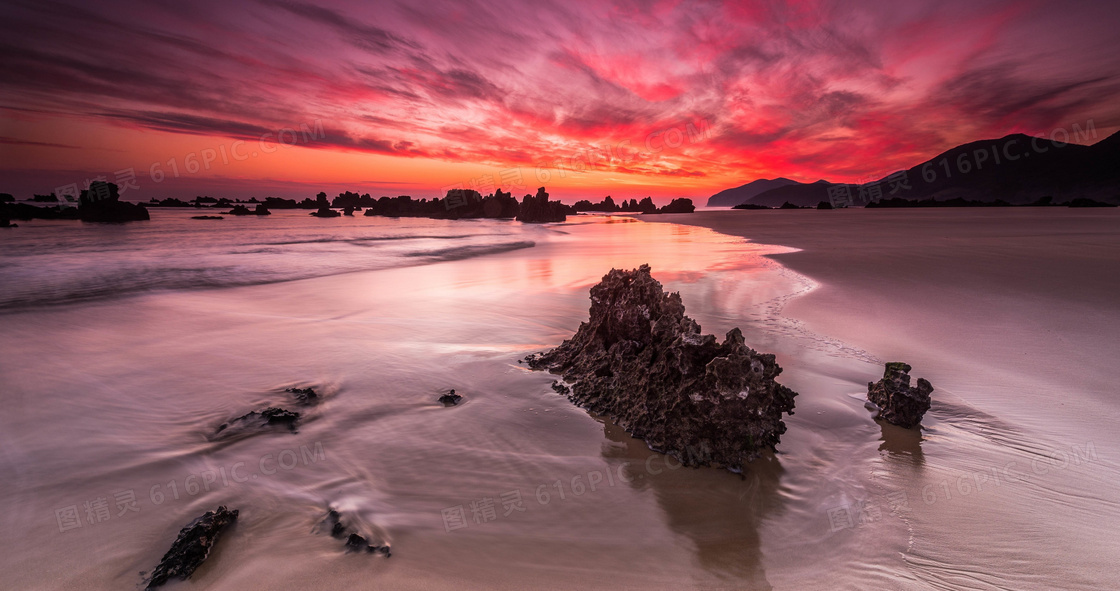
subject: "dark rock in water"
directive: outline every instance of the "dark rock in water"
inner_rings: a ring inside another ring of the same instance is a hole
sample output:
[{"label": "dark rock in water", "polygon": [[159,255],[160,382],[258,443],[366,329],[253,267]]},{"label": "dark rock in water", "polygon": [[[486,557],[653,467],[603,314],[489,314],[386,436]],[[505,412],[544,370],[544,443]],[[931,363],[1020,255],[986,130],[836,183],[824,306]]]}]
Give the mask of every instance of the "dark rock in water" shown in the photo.
[{"label": "dark rock in water", "polygon": [[350,205],[344,207],[343,215],[348,216],[353,216],[355,210],[356,209],[352,206],[348,206]]},{"label": "dark rock in water", "polygon": [[327,218],[340,217],[342,214],[339,212],[330,208],[330,207],[324,205],[314,212],[311,212],[309,215],[322,218]]},{"label": "dark rock in water", "polygon": [[120,201],[117,184],[100,181],[95,181],[89,184],[89,189],[81,191],[78,210],[78,218],[85,222],[111,222],[144,221],[151,219],[148,211],[143,205]]},{"label": "dark rock in water", "polygon": [[322,523],[323,526],[329,530],[332,537],[346,540],[345,547],[348,552],[356,552],[379,553],[387,557],[391,556],[391,549],[389,545],[370,544],[367,538],[358,533],[351,531],[342,521],[342,517],[337,510],[331,509]]},{"label": "dark rock in water", "polygon": [[910,428],[919,425],[925,412],[930,409],[933,387],[927,380],[919,378],[915,387],[910,387],[909,365],[901,362],[886,363],[884,375],[880,381],[868,384],[868,400],[877,406],[879,411],[876,417],[906,428]]},{"label": "dark rock in water", "polygon": [[664,207],[657,209],[654,213],[668,214],[669,213],[693,213],[695,210],[692,200],[687,198],[676,198]]},{"label": "dark rock in water", "polygon": [[272,213],[262,204],[258,204],[253,211],[246,206],[238,204],[233,206],[233,208],[226,214],[229,215],[241,216],[254,215],[269,215]]},{"label": "dark rock in water", "polygon": [[235,510],[230,511],[224,506],[219,506],[216,510],[207,512],[180,530],[178,537],[153,571],[146,589],[153,589],[162,585],[172,578],[187,580],[202,562],[206,559],[223,530],[236,521],[239,511]]},{"label": "dark rock in water", "polygon": [[736,472],[766,449],[774,449],[785,430],[782,413],[793,413],[795,392],[773,381],[781,372],[773,354],[761,354],[746,346],[739,328],[731,330],[722,344],[712,335],[702,335],[698,324],[686,315],[679,293],[666,294],[659,282],[652,278],[648,264],[632,271],[611,270],[591,291],[590,320],[581,324],[576,334],[552,351],[527,357],[528,366],[562,375],[572,386],[569,398],[592,412],[611,416],[615,422],[656,450],[672,455],[689,466],[718,464]]},{"label": "dark rock in water", "polygon": [[575,213],[570,207],[559,201],[549,201],[549,196],[544,187],[540,187],[536,195],[525,195],[515,220],[528,223],[564,222],[568,213]]},{"label": "dark rock in water", "polygon": [[571,389],[567,386],[557,380],[551,384],[551,388],[556,392],[563,395],[568,395],[571,393]]},{"label": "dark rock in water", "polygon": [[287,389],[286,392],[293,394],[298,403],[305,405],[309,405],[318,402],[319,398],[318,394],[310,387],[301,389],[293,387]]},{"label": "dark rock in water", "polygon": [[223,216],[205,215],[199,216],[192,216],[191,219],[200,220],[221,220],[225,218]]},{"label": "dark rock in water", "polygon": [[448,393],[441,396],[438,401],[446,406],[453,406],[458,404],[463,397],[460,395],[456,394],[454,389],[451,389]]},{"label": "dark rock in water", "polygon": [[301,414],[276,407],[269,407],[259,411],[253,411],[222,424],[216,432],[220,434],[230,428],[238,427],[242,430],[250,427],[285,426],[293,433],[297,433],[297,425]]},{"label": "dark rock in water", "polygon": [[0,228],[13,228],[18,227],[18,224],[12,224],[8,218],[0,218]]}]

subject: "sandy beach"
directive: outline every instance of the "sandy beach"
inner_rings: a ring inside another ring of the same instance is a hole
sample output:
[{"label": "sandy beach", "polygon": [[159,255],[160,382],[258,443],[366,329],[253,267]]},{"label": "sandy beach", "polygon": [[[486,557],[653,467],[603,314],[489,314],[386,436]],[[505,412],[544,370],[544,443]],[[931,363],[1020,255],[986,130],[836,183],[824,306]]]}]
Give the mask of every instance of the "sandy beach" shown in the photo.
[{"label": "sandy beach", "polygon": [[[1012,211],[943,210],[721,211],[649,219],[700,226],[762,243],[782,244],[800,250],[766,256],[818,283],[811,292],[785,303],[781,315],[811,335],[826,335],[883,361],[904,360],[936,385],[933,408],[919,438],[885,425],[880,448],[884,463],[871,468],[871,481],[905,488],[915,512],[909,516],[910,544],[899,556],[919,588],[1087,588],[1116,586],[1117,575],[1112,563],[1120,551],[1112,532],[1120,521],[1115,487],[1117,436],[1113,427],[1120,414],[1115,345],[1120,329],[1120,259],[1116,255],[1120,240],[1117,212],[1027,209]],[[863,388],[853,379],[852,395]]]},{"label": "sandy beach", "polygon": [[[322,222],[298,213],[207,228],[189,219],[190,212],[158,211],[149,229],[119,234],[106,246],[99,227],[29,224],[0,269],[21,284],[8,289],[0,339],[4,507],[0,561],[15,589],[134,588],[189,519],[222,503],[241,510],[239,521],[184,589],[312,589],[374,584],[394,589],[522,588],[764,589],[853,588],[919,589],[1098,588],[1116,585],[1118,511],[1115,418],[1108,350],[1119,312],[1108,292],[1118,238],[1111,212],[1056,217],[1025,211],[994,226],[982,211],[716,212],[681,216],[579,217],[554,225],[357,218]],[[588,290],[610,268],[635,268],[647,262],[669,290],[680,291],[689,315],[717,336],[737,326],[755,349],[774,353],[784,370],[778,381],[800,393],[777,452],[754,461],[741,475],[713,468],[686,469],[552,391],[548,374],[528,371],[517,360],[566,339],[587,316]],[[892,360],[906,361],[937,388],[921,432],[877,424],[863,402],[867,385]],[[246,410],[288,401],[285,388],[310,386],[323,393],[294,434],[282,431],[215,441],[214,428]],[[392,545],[392,557],[346,554],[321,525],[328,508],[338,509],[372,539]],[[161,257],[161,249],[186,240],[201,246],[180,258]],[[453,387],[465,403],[445,409],[435,399]],[[29,307],[22,302],[46,294],[53,305]],[[48,239],[66,250],[42,249]]]}]

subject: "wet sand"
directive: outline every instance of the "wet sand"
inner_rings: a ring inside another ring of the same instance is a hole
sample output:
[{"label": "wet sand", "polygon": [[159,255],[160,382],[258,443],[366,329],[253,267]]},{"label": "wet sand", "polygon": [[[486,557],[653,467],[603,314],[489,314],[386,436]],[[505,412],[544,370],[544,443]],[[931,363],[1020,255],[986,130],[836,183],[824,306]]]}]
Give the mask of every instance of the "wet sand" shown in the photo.
[{"label": "wet sand", "polygon": [[[1118,313],[1103,274],[1089,278],[1085,292],[1071,293],[1080,273],[1108,270],[1117,240],[1112,224],[1075,216],[1056,226],[1040,215],[1000,224],[968,210],[923,220],[919,211],[862,219],[853,212],[777,212],[755,229],[751,211],[623,219],[578,217],[568,224],[536,227],[482,223],[409,222],[410,240],[395,240],[404,222],[360,219],[323,221],[281,214],[214,231],[162,211],[136,240],[151,249],[172,242],[220,245],[191,254],[199,261],[234,261],[224,289],[182,289],[179,266],[160,271],[173,278],[156,291],[125,290],[121,297],[9,312],[0,317],[0,444],[0,568],[15,589],[133,588],[190,518],[223,503],[242,510],[238,523],[188,584],[167,589],[326,589],[370,585],[396,589],[866,589],[1116,588],[1118,506],[1116,408],[1109,398],[1116,371],[1105,362]],[[553,376],[525,370],[516,360],[569,337],[587,314],[589,289],[610,267],[633,268],[644,262],[670,290],[680,290],[689,315],[717,336],[738,325],[753,348],[775,353],[784,370],[778,381],[801,393],[780,445],[740,475],[717,469],[684,469],[599,417],[591,417],[548,388]],[[938,388],[921,432],[878,425],[863,404],[866,383],[882,373],[882,361],[904,359]],[[278,400],[289,387],[313,386],[325,396],[293,434],[281,432],[215,443],[206,434],[224,420]],[[54,293],[89,293],[57,280],[116,257],[88,227],[43,231],[42,244],[71,240],[62,268],[35,284]],[[330,504],[358,522],[363,532],[393,545],[391,559],[346,553],[317,527]],[[88,522],[85,502],[107,499],[111,516]],[[434,400],[450,387],[467,397],[463,405],[445,409]],[[119,514],[116,492],[134,491],[138,510]],[[58,511],[75,507],[84,525],[65,528]],[[1027,280],[1039,260],[1051,262],[1042,277],[1060,286]],[[81,281],[99,294],[121,276]],[[337,274],[314,275],[326,259]],[[235,284],[246,272],[260,284]],[[422,255],[424,264],[392,267]],[[522,504],[502,502],[516,490]]]},{"label": "wet sand", "polygon": [[[884,425],[879,450],[883,460],[870,467],[868,484],[883,491],[882,500],[891,489],[907,491],[909,543],[895,559],[905,566],[891,578],[891,588],[1115,588],[1120,582],[1120,546],[1114,533],[1120,524],[1120,489],[1116,486],[1118,437],[1115,425],[1120,416],[1120,366],[1117,361],[1120,312],[1120,211],[1055,209],[965,210],[722,211],[670,216],[645,216],[649,221],[696,225],[766,244],[780,244],[801,250],[767,256],[818,283],[809,293],[785,303],[781,315],[807,334],[828,336],[881,361],[903,360],[914,366],[911,376],[928,378],[935,385],[934,402],[920,435]],[[769,565],[798,563],[795,544]],[[865,390],[852,378],[851,395]],[[842,428],[837,418],[821,426]]]}]

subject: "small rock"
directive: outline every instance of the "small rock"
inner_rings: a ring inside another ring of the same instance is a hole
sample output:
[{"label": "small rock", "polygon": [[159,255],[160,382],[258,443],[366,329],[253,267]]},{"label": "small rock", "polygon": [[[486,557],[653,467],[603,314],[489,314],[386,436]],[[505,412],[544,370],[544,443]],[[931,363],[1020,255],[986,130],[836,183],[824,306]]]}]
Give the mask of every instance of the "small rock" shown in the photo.
[{"label": "small rock", "polygon": [[259,411],[252,411],[223,424],[217,429],[217,433],[221,433],[229,428],[239,427],[246,428],[254,426],[259,427],[284,425],[293,433],[297,433],[297,425],[300,418],[300,413],[277,407],[269,407]]},{"label": "small rock", "polygon": [[202,562],[208,557],[210,551],[224,529],[236,521],[239,511],[235,510],[230,511],[224,506],[219,506],[216,510],[207,512],[180,530],[178,537],[153,571],[147,587],[150,590],[165,584],[170,578],[188,579]]},{"label": "small rock", "polygon": [[558,380],[557,380],[552,383],[551,387],[556,393],[564,395],[568,395],[571,393],[571,389],[567,386],[562,383]]},{"label": "small rock", "polygon": [[933,386],[927,380],[919,378],[915,387],[910,387],[910,377],[908,373],[911,369],[910,365],[899,362],[886,363],[883,379],[874,383],[868,382],[867,399],[878,408],[877,419],[883,419],[890,423],[907,428],[911,428],[919,425],[925,412],[930,409]]},{"label": "small rock", "polygon": [[454,389],[451,389],[448,393],[443,395],[439,397],[438,401],[446,406],[453,406],[458,404],[463,397],[460,395],[456,394]]},{"label": "small rock", "polygon": [[293,394],[299,404],[308,405],[318,402],[319,398],[318,394],[310,387],[301,389],[293,387],[286,389],[286,392]]},{"label": "small rock", "polygon": [[370,544],[366,538],[358,533],[352,532],[343,524],[341,514],[336,510],[330,509],[322,524],[329,528],[331,537],[346,540],[345,547],[348,552],[356,552],[379,553],[387,557],[391,556],[391,550],[389,545],[382,545]]}]

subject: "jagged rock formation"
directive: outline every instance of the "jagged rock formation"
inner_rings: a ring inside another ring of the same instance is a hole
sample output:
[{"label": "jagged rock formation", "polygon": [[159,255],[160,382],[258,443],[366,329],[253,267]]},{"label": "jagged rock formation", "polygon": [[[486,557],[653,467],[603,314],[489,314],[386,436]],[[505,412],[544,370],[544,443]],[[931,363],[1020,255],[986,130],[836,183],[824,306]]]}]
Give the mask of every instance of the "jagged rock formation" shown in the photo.
[{"label": "jagged rock formation", "polygon": [[296,433],[298,422],[300,418],[300,413],[277,407],[269,407],[259,411],[253,411],[235,418],[219,426],[215,434],[225,436],[238,434],[253,430],[259,430],[267,427],[278,426],[286,427],[291,433]]},{"label": "jagged rock formation", "polygon": [[886,364],[883,378],[877,382],[868,384],[868,400],[877,406],[879,411],[876,417],[906,428],[910,428],[919,425],[925,412],[930,408],[933,389],[931,383],[922,378],[918,378],[916,387],[911,387],[909,373],[911,366],[900,362],[891,362]]},{"label": "jagged rock formation", "polygon": [[153,571],[146,588],[150,590],[161,586],[172,578],[188,579],[202,562],[206,559],[223,530],[236,521],[239,511],[235,509],[231,511],[224,506],[219,506],[216,510],[207,512],[180,530],[178,537]]},{"label": "jagged rock formation", "polygon": [[440,403],[446,406],[453,406],[458,404],[463,397],[460,395],[456,394],[455,390],[451,389],[448,393],[441,395],[438,400]]},{"label": "jagged rock formation", "polygon": [[540,187],[535,196],[527,195],[523,199],[516,220],[527,223],[537,223],[560,222],[566,221],[567,214],[572,212],[571,208],[558,201],[549,201],[549,196],[544,187]]},{"label": "jagged rock formation", "polygon": [[345,547],[348,552],[356,552],[379,553],[387,557],[391,556],[391,547],[387,545],[370,544],[368,539],[360,534],[353,531],[344,524],[341,514],[336,509],[330,509],[326,517],[321,524],[325,529],[329,530],[331,536],[337,539],[346,539]]},{"label": "jagged rock formation", "polygon": [[119,201],[119,193],[117,184],[100,181],[90,182],[89,189],[81,191],[78,208],[78,218],[85,222],[111,222],[144,221],[149,220],[150,216],[147,210],[143,205]]},{"label": "jagged rock formation", "polygon": [[320,398],[313,388],[310,387],[301,389],[301,388],[292,387],[286,389],[286,392],[293,394],[293,395],[297,402],[303,405],[310,405],[318,403]]},{"label": "jagged rock formation", "polygon": [[248,215],[270,215],[271,213],[265,205],[259,203],[253,210],[249,210],[246,206],[238,204],[234,206],[229,212],[226,212],[227,215],[243,216]]},{"label": "jagged rock formation", "polygon": [[[746,346],[739,328],[731,330],[722,344],[712,335],[702,335],[698,324],[686,315],[679,293],[666,294],[659,282],[652,278],[648,264],[632,271],[611,270],[591,291],[590,320],[581,324],[576,334],[551,352],[527,356],[528,366],[562,375],[571,386],[570,399],[595,413],[609,415],[618,424],[656,450],[672,455],[687,465],[720,465],[736,472],[766,449],[773,449],[786,429],[782,413],[793,413],[795,392],[773,381],[781,372],[773,354],[761,354]],[[563,384],[554,384],[554,389],[563,393]]]},{"label": "jagged rock formation", "polygon": [[677,198],[672,200],[669,204],[658,209],[655,213],[692,213],[695,211],[695,207],[691,199],[685,198]]}]

